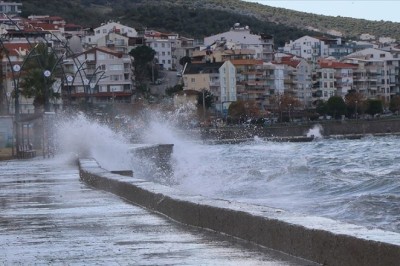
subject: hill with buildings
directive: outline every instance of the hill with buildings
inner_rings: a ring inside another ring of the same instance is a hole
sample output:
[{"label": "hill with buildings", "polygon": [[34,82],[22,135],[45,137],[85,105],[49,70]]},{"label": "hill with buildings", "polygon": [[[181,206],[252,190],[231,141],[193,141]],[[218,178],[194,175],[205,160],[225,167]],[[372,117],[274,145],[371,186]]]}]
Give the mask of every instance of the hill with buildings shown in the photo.
[{"label": "hill with buildings", "polygon": [[23,0],[23,16],[47,14],[61,16],[71,23],[78,23],[88,27],[95,27],[101,23],[111,19],[136,28],[152,28],[158,30],[175,32],[189,37],[198,38],[226,31],[236,22],[249,26],[253,32],[270,34],[274,36],[276,45],[283,46],[285,42],[295,39],[306,34],[316,36],[326,35],[339,36],[350,39],[357,39],[362,33],[377,37],[389,37],[400,40],[400,23],[384,21],[373,21],[343,17],[324,16],[272,7],[255,3],[244,2],[239,0],[199,0],[195,1],[177,0],[115,0],[111,1],[105,0],[75,0],[65,1],[55,0],[47,2],[45,9],[41,0]]}]

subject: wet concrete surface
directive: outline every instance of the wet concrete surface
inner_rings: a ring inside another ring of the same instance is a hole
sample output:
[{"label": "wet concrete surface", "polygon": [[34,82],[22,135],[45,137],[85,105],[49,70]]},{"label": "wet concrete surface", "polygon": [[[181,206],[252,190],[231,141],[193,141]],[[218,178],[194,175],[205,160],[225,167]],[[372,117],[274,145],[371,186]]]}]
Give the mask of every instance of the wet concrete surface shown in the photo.
[{"label": "wet concrete surface", "polygon": [[186,226],[175,222],[163,216],[132,204],[112,194],[91,188],[79,180],[78,167],[73,163],[67,163],[65,158],[40,159],[0,162],[0,265],[155,265],[315,265],[315,264],[214,232]]}]

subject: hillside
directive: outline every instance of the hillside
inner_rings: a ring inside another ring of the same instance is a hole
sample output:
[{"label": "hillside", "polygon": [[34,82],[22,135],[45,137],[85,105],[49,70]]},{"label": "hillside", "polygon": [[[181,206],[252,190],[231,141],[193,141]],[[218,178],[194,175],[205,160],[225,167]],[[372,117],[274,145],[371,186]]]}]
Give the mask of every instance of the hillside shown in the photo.
[{"label": "hillside", "polygon": [[333,32],[341,32],[345,38],[355,39],[363,33],[368,33],[378,37],[382,36],[394,38],[400,40],[400,23],[381,21],[372,21],[342,17],[336,17],[317,15],[237,0],[114,0],[71,0],[67,1],[57,0],[47,1],[45,8],[42,0],[23,0],[23,17],[32,14],[47,14],[63,16],[68,22],[80,24],[90,27],[98,25],[102,22],[112,19],[137,28],[147,27],[159,30],[176,32],[189,37],[199,38],[228,30],[234,23],[239,22],[243,25],[248,25],[256,33],[265,33],[273,35],[277,45],[281,46],[286,42],[306,34],[317,36]]}]

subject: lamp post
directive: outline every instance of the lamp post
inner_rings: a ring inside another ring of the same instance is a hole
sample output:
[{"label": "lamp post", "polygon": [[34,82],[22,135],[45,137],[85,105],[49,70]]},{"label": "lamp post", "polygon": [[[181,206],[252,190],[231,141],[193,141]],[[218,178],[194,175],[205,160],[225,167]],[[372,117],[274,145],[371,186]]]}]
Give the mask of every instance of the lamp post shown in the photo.
[{"label": "lamp post", "polygon": [[355,104],[355,109],[356,121],[358,121],[358,110],[357,109],[358,105],[358,101],[356,99]]},{"label": "lamp post", "polygon": [[289,124],[291,121],[291,108],[292,104],[289,104],[289,114],[288,112],[289,116]]}]

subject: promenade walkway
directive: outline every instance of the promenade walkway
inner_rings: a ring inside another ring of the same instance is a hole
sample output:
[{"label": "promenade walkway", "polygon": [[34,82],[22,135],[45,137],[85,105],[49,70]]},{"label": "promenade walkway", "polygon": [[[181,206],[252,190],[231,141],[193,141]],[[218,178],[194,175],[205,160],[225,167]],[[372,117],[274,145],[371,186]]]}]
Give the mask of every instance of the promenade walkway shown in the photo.
[{"label": "promenade walkway", "polygon": [[77,166],[65,158],[57,157],[53,159],[36,158],[29,160],[0,161],[0,265],[170,265],[314,265],[309,262],[295,258],[236,239],[216,233],[182,225],[165,217],[129,203],[111,194],[91,188],[80,181]]}]

